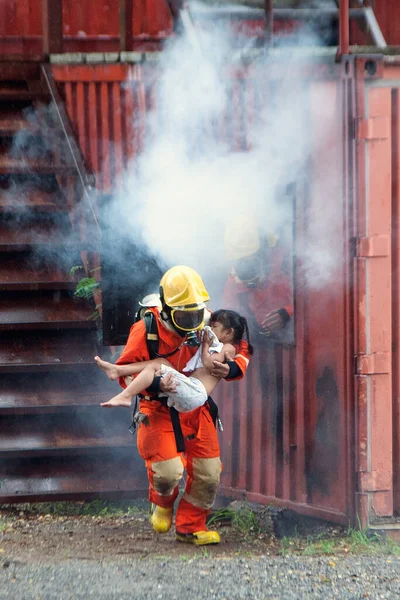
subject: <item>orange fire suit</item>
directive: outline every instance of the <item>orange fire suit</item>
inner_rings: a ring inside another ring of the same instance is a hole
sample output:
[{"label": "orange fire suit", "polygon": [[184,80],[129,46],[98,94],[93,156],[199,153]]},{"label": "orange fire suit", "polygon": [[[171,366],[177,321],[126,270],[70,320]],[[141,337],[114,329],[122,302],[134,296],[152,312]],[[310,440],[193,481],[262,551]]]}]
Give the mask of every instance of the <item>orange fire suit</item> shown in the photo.
[{"label": "orange fire suit", "polygon": [[[215,500],[221,469],[220,453],[217,433],[207,405],[202,406],[188,413],[180,413],[179,417],[185,445],[185,450],[182,454],[177,451],[175,435],[172,426],[170,409],[157,399],[152,399],[143,391],[145,398],[140,400],[140,412],[148,415],[148,424],[141,424],[138,429],[137,445],[140,456],[145,460],[149,481],[149,500],[156,505],[166,508],[172,507],[178,494],[178,485],[186,467],[187,477],[184,494],[180,501],[176,514],[176,530],[180,533],[192,533],[206,530],[206,519]],[[180,347],[178,351],[167,358],[175,369],[181,372],[192,355],[196,352],[196,348],[182,345],[182,337],[165,327],[156,308],[152,310],[157,319],[159,342],[158,354],[166,354]],[[126,346],[116,364],[123,364],[149,360],[144,321],[139,321],[132,326]],[[249,358],[247,343],[241,342],[235,361],[241,372],[240,379],[246,371]],[[126,384],[124,380],[119,380],[123,388]]]}]

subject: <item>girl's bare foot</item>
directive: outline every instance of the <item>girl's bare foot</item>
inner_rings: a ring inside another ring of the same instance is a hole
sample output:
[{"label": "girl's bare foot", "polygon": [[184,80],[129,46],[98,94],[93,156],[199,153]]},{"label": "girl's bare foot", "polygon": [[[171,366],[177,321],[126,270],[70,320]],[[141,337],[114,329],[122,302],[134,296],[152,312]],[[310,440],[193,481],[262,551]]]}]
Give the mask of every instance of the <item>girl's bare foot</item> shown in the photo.
[{"label": "girl's bare foot", "polygon": [[118,379],[118,371],[117,366],[113,364],[103,360],[98,356],[95,356],[94,359],[100,369],[102,369],[110,380],[114,381]]},{"label": "girl's bare foot", "polygon": [[119,394],[108,401],[101,403],[100,406],[105,407],[131,407],[132,397],[128,395],[124,392],[124,391]]}]

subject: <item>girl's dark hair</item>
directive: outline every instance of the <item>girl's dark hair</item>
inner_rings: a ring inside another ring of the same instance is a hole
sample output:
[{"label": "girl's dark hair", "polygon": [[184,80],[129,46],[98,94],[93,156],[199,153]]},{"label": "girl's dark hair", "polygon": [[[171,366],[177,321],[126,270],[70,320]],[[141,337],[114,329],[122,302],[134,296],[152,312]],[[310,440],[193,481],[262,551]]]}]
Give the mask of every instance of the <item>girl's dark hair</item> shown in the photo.
[{"label": "girl's dark hair", "polygon": [[245,333],[248,345],[249,354],[252,355],[254,351],[253,347],[250,342],[249,330],[247,320],[246,318],[233,310],[219,309],[211,314],[210,323],[221,323],[224,328],[232,328],[234,332],[233,343],[238,344],[243,338]]}]

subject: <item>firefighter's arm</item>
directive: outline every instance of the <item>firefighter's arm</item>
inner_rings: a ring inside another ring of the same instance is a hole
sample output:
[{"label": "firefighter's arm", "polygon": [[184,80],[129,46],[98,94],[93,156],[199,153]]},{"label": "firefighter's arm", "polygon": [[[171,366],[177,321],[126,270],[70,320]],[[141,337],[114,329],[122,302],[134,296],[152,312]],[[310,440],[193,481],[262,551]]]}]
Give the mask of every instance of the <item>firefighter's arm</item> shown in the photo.
[{"label": "firefighter's arm", "polygon": [[248,344],[243,339],[236,354],[225,353],[225,362],[221,362],[214,359],[211,374],[217,377],[224,378],[228,380],[237,380],[243,378],[246,372],[249,363],[250,355],[248,351]]},{"label": "firefighter's arm", "polygon": [[225,344],[220,352],[210,355],[207,345],[206,346],[203,341],[202,352],[202,360],[204,367],[211,371],[213,370],[215,362],[223,363],[226,359],[227,355],[232,361],[231,356],[234,356],[235,352],[235,347],[231,344]]}]

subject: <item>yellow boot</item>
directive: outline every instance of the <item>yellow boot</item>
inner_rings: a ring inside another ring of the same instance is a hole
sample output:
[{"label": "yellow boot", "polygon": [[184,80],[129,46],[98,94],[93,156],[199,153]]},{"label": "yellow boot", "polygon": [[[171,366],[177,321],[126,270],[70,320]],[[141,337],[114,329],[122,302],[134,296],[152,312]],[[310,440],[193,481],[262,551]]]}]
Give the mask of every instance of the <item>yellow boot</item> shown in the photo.
[{"label": "yellow boot", "polygon": [[215,531],[201,531],[197,532],[188,534],[176,533],[176,540],[181,542],[188,543],[201,546],[199,545],[218,544],[220,541],[220,535]]},{"label": "yellow boot", "polygon": [[151,509],[150,522],[155,532],[160,533],[164,533],[168,532],[171,527],[172,523],[172,517],[173,511],[172,507],[170,508],[165,508],[152,504]]}]

